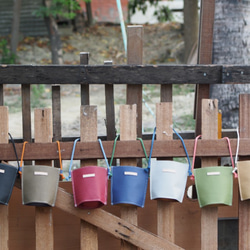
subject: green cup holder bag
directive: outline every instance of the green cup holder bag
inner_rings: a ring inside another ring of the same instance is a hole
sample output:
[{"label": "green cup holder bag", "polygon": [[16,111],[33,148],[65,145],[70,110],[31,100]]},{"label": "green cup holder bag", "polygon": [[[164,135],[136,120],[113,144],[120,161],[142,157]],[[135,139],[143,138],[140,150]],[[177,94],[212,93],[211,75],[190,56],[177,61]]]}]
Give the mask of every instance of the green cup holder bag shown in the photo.
[{"label": "green cup holder bag", "polygon": [[196,137],[195,142],[194,148],[192,170],[193,168],[194,175],[191,177],[195,179],[195,184],[199,203],[200,207],[203,207],[211,205],[216,206],[222,205],[226,205],[231,206],[233,197],[233,175],[234,163],[231,148],[230,141],[228,137],[222,138],[227,140],[232,166],[225,167],[221,166],[215,166],[199,168],[194,169],[194,165],[197,145],[198,140],[201,136],[200,135]]}]

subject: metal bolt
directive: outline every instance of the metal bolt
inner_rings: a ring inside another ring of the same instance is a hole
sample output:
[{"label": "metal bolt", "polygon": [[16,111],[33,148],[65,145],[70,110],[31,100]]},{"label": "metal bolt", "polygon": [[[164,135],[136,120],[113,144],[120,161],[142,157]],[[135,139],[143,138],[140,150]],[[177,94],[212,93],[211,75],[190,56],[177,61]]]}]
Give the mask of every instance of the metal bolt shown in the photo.
[{"label": "metal bolt", "polygon": [[227,73],[227,76],[229,76],[229,73]]},{"label": "metal bolt", "polygon": [[207,76],[206,72],[205,74],[204,72],[204,76]]},{"label": "metal bolt", "polygon": [[241,71],[241,75],[245,74],[243,73],[245,72]]}]

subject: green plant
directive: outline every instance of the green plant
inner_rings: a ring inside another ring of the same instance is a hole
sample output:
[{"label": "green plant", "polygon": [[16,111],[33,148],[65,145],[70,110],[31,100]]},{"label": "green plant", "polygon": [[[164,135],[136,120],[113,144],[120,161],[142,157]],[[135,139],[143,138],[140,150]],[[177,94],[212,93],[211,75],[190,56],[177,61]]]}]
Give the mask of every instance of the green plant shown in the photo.
[{"label": "green plant", "polygon": [[31,88],[31,108],[36,108],[45,107],[46,105],[45,101],[44,99],[46,98],[45,93],[45,85],[43,84],[39,84],[37,85],[32,85]]},{"label": "green plant", "polygon": [[174,84],[173,87],[173,95],[185,95],[189,93],[191,93],[195,91],[195,85],[193,84]]},{"label": "green plant", "polygon": [[156,16],[158,21],[161,22],[170,21],[173,19],[173,15],[171,10],[166,6],[160,6],[159,8],[158,2],[159,4],[159,0],[147,0],[149,1],[143,0],[130,0],[128,4],[129,13],[132,14],[133,14],[137,11],[136,10],[142,11],[143,14],[145,14],[147,10],[149,2],[150,6],[154,6],[155,8],[154,16]]},{"label": "green plant", "polygon": [[[50,5],[46,6],[42,6],[37,10],[32,13],[36,15],[36,16],[43,17],[47,17],[51,15],[55,18],[59,16],[60,17],[68,19],[73,19],[76,15],[76,11],[81,9],[80,8],[79,1],[71,0],[51,0],[50,3]],[[91,0],[84,0],[84,2],[91,2]]]},{"label": "green plant", "polygon": [[0,42],[0,51],[2,55],[2,57],[0,59],[0,63],[3,64],[14,64],[16,59],[16,55],[13,53],[8,49],[8,43],[6,39],[2,39]]},{"label": "green plant", "polygon": [[155,16],[156,16],[158,21],[161,22],[172,21],[173,19],[173,14],[171,10],[166,6],[160,6],[159,8],[155,10],[154,15]]}]

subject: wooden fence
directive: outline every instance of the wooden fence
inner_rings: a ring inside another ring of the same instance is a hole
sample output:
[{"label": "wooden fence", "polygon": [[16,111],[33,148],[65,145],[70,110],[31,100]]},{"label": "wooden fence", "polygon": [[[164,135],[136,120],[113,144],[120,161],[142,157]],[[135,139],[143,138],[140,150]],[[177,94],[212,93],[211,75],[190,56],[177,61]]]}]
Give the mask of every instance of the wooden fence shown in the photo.
[{"label": "wooden fence", "polygon": [[[128,65],[112,65],[92,66],[88,65],[88,53],[81,53],[79,66],[48,66],[0,65],[0,105],[4,104],[4,91],[3,84],[22,84],[23,140],[16,140],[17,153],[20,157],[24,140],[29,142],[26,147],[24,158],[25,162],[34,161],[48,165],[54,160],[56,165],[59,159],[55,140],[60,140],[62,160],[70,160],[73,144],[73,138],[61,138],[60,84],[81,84],[81,106],[78,110],[87,109],[87,116],[81,112],[81,141],[77,145],[74,159],[81,160],[81,166],[96,164],[96,160],[103,158],[97,139],[97,108],[89,105],[89,84],[104,84],[106,93],[107,127],[107,135],[103,144],[108,157],[110,159],[115,135],[113,84],[127,84],[127,105],[120,106],[121,140],[117,142],[116,157],[121,159],[122,164],[134,165],[137,159],[144,158],[144,153],[136,136],[143,136],[146,150],[149,154],[151,140],[142,133],[142,84],[161,84],[161,102],[156,105],[157,113],[156,117],[157,135],[153,153],[154,158],[186,157],[180,141],[164,137],[164,133],[171,134],[170,126],[172,122],[172,84],[192,83],[198,86],[217,83],[222,84],[250,83],[250,66],[209,65],[142,65],[142,27],[129,27],[128,32]],[[164,201],[150,201],[148,193],[144,208],[106,206],[100,209],[90,210],[77,209],[74,206],[70,182],[60,182],[55,208],[22,206],[21,201],[20,183],[17,182],[9,206],[0,206],[0,249],[120,249],[136,249],[218,249],[218,218],[239,218],[239,249],[250,249],[250,237],[248,232],[250,201],[238,202],[238,180],[234,180],[233,207],[209,207],[200,209],[197,200],[189,199],[186,195],[182,204]],[[200,109],[202,140],[198,142],[197,156],[201,157],[203,166],[217,165],[218,157],[229,156],[225,141],[218,140],[218,104],[215,100],[203,99]],[[30,84],[52,84],[52,112],[47,109],[35,111],[35,125],[37,129],[33,139],[31,135]],[[240,98],[240,118],[241,144],[239,157],[249,157],[250,133],[248,124],[250,99],[249,95],[243,94]],[[15,155],[11,145],[8,141],[8,113],[5,107],[1,107],[0,112],[1,117],[0,160],[15,161]],[[193,155],[194,138],[183,135],[189,156]],[[231,136],[232,152],[236,153],[236,140]],[[192,180],[188,180],[187,187],[194,184]]]}]

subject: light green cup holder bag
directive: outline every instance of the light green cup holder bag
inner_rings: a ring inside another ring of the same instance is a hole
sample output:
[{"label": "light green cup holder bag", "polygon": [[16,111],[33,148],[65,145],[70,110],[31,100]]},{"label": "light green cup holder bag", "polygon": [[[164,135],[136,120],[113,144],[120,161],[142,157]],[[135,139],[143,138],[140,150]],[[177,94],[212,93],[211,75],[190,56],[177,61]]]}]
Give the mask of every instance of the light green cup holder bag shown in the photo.
[{"label": "light green cup holder bag", "polygon": [[174,161],[166,160],[151,160],[152,153],[155,134],[155,128],[154,130],[149,159],[149,163],[148,165],[150,169],[150,199],[165,199],[171,201],[178,201],[182,203],[186,187],[187,177],[192,174],[190,160],[183,140],[179,134],[173,129],[173,130],[181,140],[184,149],[188,160],[188,164],[183,163]]},{"label": "light green cup holder bag", "polygon": [[195,141],[193,157],[193,162],[192,167],[194,174],[192,177],[194,177],[198,200],[200,207],[203,207],[211,205],[213,206],[226,205],[231,206],[233,197],[233,173],[234,163],[231,148],[230,141],[228,137],[224,137],[227,141],[231,159],[232,163],[232,167],[214,166],[194,169],[194,165],[197,145],[197,140],[201,137],[200,135],[196,137]]},{"label": "light green cup holder bag", "polygon": [[[21,168],[21,174],[22,196],[22,201],[23,205],[38,206],[54,206],[56,200],[58,187],[60,176],[60,171],[62,173],[61,156],[59,143],[58,148],[60,161],[61,169],[43,165],[26,165]],[[25,145],[22,151],[24,152]],[[20,164],[22,166],[22,159]],[[23,159],[23,152],[22,157]]]}]

